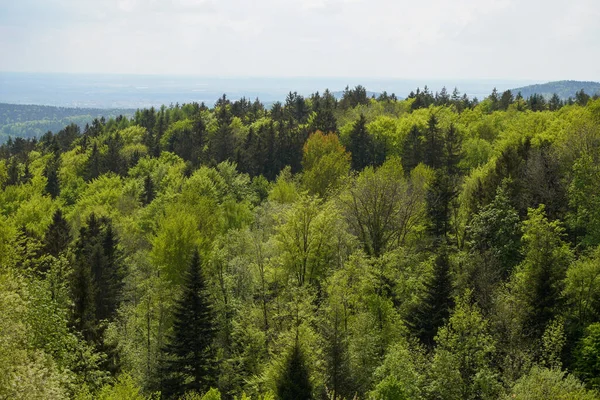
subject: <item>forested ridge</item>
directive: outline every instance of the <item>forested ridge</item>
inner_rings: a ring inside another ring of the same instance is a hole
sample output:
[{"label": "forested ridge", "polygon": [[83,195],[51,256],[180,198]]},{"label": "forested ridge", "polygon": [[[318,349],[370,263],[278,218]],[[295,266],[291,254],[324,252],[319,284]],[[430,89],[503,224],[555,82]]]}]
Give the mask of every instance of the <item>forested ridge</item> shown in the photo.
[{"label": "forested ridge", "polygon": [[109,109],[87,108],[57,107],[52,106],[12,104],[0,103],[0,143],[4,143],[9,137],[38,138],[48,131],[58,132],[67,125],[72,123],[83,125],[90,123],[96,118],[106,118],[115,117],[122,115],[130,117],[135,113],[135,110],[129,109]]},{"label": "forested ridge", "polygon": [[212,108],[196,103],[138,110],[132,118],[97,119],[83,128],[73,124],[37,139],[10,139],[0,150],[0,399],[506,399],[598,399],[600,384],[600,100],[581,92],[572,100],[495,92],[481,101],[445,89],[438,93],[418,89],[403,100],[386,93],[372,99],[361,86],[346,90],[339,101],[328,91],[305,97],[293,93],[267,110],[259,101],[220,99]]}]

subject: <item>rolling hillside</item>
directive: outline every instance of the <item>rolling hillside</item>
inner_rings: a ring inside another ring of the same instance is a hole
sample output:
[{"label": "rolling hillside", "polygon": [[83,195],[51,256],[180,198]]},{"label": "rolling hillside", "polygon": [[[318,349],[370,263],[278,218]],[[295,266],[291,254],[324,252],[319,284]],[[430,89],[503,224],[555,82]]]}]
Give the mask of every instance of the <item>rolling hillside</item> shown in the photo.
[{"label": "rolling hillside", "polygon": [[534,94],[540,94],[549,99],[555,92],[563,101],[572,96],[574,98],[576,93],[582,89],[583,89],[585,93],[592,96],[600,93],[600,83],[591,81],[579,81],[566,80],[562,81],[557,81],[541,84],[537,84],[511,89],[514,95],[520,91],[524,98],[527,98]]}]

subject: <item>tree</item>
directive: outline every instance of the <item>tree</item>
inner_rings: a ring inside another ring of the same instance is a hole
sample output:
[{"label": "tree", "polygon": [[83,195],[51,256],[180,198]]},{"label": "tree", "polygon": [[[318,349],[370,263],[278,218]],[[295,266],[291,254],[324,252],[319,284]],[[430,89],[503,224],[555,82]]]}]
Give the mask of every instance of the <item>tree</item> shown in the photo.
[{"label": "tree", "polygon": [[577,335],[581,333],[587,326],[592,323],[600,320],[600,247],[595,249],[593,253],[589,255],[583,256],[578,260],[570,265],[567,271],[564,286],[564,291],[565,299],[568,305],[569,313],[570,317],[574,323]]},{"label": "tree", "polygon": [[576,369],[577,375],[583,379],[591,388],[600,389],[600,323],[596,322],[596,323],[589,325],[586,330],[585,335],[580,341],[579,345],[576,352]]},{"label": "tree", "polygon": [[400,161],[396,158],[391,158],[378,168],[367,167],[358,177],[353,185],[341,198],[344,205],[346,218],[353,232],[362,243],[365,251],[369,256],[380,257],[386,250],[403,244],[407,236],[415,226],[422,222],[424,214],[423,206],[425,193],[423,175],[418,171],[412,175],[410,180],[405,177]]},{"label": "tree", "polygon": [[487,321],[483,317],[477,306],[471,304],[470,293],[468,292],[458,299],[456,307],[446,325],[440,329],[435,339],[437,344],[433,358],[431,369],[432,379],[429,390],[435,398],[480,399],[497,399],[501,388],[496,374],[492,367],[495,348],[494,340],[488,331]]},{"label": "tree", "polygon": [[401,158],[404,169],[407,173],[411,171],[420,163],[423,162],[423,136],[417,125],[413,125],[405,139]]},{"label": "tree", "polygon": [[44,170],[44,175],[47,179],[45,187],[45,192],[49,194],[53,199],[60,195],[60,183],[58,175],[58,169],[59,159],[50,161]]},{"label": "tree", "polygon": [[363,170],[367,166],[372,165],[372,158],[370,152],[372,145],[371,143],[372,139],[369,134],[366,127],[366,118],[362,113],[358,119],[354,124],[349,136],[349,144],[348,149],[351,155],[352,165],[352,169],[359,171]]},{"label": "tree", "polygon": [[555,111],[561,108],[562,104],[562,103],[559,97],[555,92],[550,99],[548,104],[550,112],[551,111]]},{"label": "tree", "polygon": [[452,293],[453,289],[452,279],[450,273],[450,265],[448,251],[445,246],[438,249],[438,253],[435,257],[433,264],[433,269],[431,277],[425,283],[425,291],[422,296],[420,302],[410,315],[408,323],[414,333],[425,346],[432,347],[434,344],[434,340],[439,328],[445,324],[449,316],[453,303]]},{"label": "tree", "polygon": [[161,385],[163,394],[168,398],[174,398],[188,391],[205,392],[216,382],[216,355],[214,346],[215,332],[215,326],[212,302],[209,295],[205,279],[202,272],[199,254],[195,250],[185,280],[182,294],[175,307],[172,337],[164,349],[164,356],[161,369],[163,376]]},{"label": "tree", "polygon": [[582,106],[586,106],[589,100],[590,100],[590,96],[589,95],[585,93],[584,89],[579,90],[581,91],[576,92],[575,99],[578,105]]},{"label": "tree", "polygon": [[100,322],[111,320],[115,315],[121,300],[121,291],[123,283],[123,272],[120,253],[117,247],[117,240],[112,229],[110,221],[106,219],[98,219],[92,212],[87,221],[87,225],[80,229],[79,238],[75,247],[75,263],[71,288],[74,305],[74,322],[77,329],[83,333],[85,339],[92,342],[100,342],[104,327]]},{"label": "tree", "polygon": [[562,239],[564,230],[558,221],[551,222],[546,218],[544,205],[540,205],[537,209],[529,209],[528,218],[524,223],[524,233],[523,237],[524,249],[524,260],[519,266],[513,278],[513,282],[515,294],[523,304],[523,320],[526,331],[535,338],[540,338],[545,330],[548,323],[562,310],[563,300],[564,279],[566,275],[567,268],[573,257],[570,248]]},{"label": "tree", "polygon": [[499,103],[500,106],[500,110],[506,111],[510,105],[511,105],[514,100],[511,90],[507,90],[502,93]]},{"label": "tree", "polygon": [[44,252],[58,258],[60,254],[66,250],[71,241],[72,237],[70,231],[70,227],[68,223],[64,218],[61,209],[57,209],[54,213],[52,221],[44,237]]},{"label": "tree", "polygon": [[309,400],[313,399],[312,393],[313,389],[310,380],[310,374],[303,351],[297,339],[285,360],[281,374],[276,382],[277,396],[278,400],[289,400],[298,399]]},{"label": "tree", "polygon": [[539,400],[554,399],[593,400],[598,398],[595,392],[586,390],[583,384],[575,377],[557,369],[550,369],[534,366],[527,374],[523,376],[514,384],[509,393],[504,398],[507,400]]},{"label": "tree", "polygon": [[156,190],[151,176],[147,175],[144,180],[144,185],[142,194],[141,198],[142,204],[146,206],[151,203],[154,199],[156,195]]},{"label": "tree", "polygon": [[447,235],[450,229],[451,205],[457,194],[452,181],[452,177],[447,174],[443,169],[436,169],[434,175],[433,181],[429,186],[426,195],[427,212],[429,219],[429,224],[428,229],[430,233],[437,242],[442,242],[447,240]]},{"label": "tree", "polygon": [[90,181],[99,177],[103,173],[105,172],[105,168],[104,159],[100,151],[96,142],[94,142],[91,152],[87,162],[86,171],[85,177],[86,181]]},{"label": "tree", "polygon": [[395,400],[422,399],[424,394],[425,378],[422,370],[423,364],[421,349],[417,348],[411,348],[404,340],[391,346],[381,366],[378,367],[374,374],[377,382],[369,398],[379,400]]},{"label": "tree", "polygon": [[304,169],[303,182],[310,194],[315,194],[324,198],[332,191],[339,187],[342,181],[349,171],[350,165],[350,155],[346,152],[337,135],[332,133],[325,135],[318,131],[311,135],[305,144],[304,149],[302,163]]},{"label": "tree", "polygon": [[440,130],[438,126],[438,121],[436,116],[432,113],[429,117],[427,130],[425,132],[425,139],[423,143],[423,159],[425,164],[435,169],[443,165],[442,164],[444,150],[444,144],[442,139],[440,136]]},{"label": "tree", "polygon": [[500,277],[507,278],[512,273],[512,268],[521,261],[521,226],[519,216],[516,210],[510,203],[507,193],[506,185],[498,186],[496,196],[492,202],[481,209],[473,218],[467,230],[470,238],[469,245],[472,251],[491,257],[500,265]]}]

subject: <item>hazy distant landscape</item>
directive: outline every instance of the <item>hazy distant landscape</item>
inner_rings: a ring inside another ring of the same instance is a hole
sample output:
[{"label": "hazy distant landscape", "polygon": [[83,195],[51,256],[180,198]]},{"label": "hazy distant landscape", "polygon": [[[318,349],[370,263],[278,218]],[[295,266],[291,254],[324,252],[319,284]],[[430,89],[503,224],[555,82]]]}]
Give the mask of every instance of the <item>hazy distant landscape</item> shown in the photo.
[{"label": "hazy distant landscape", "polygon": [[540,82],[519,80],[444,80],[436,79],[424,80],[322,77],[324,78],[285,78],[243,77],[235,78],[187,76],[89,74],[56,74],[12,73],[0,72],[0,103],[48,105],[66,107],[111,108],[139,108],[180,103],[203,102],[210,106],[225,93],[229,99],[236,100],[243,97],[253,100],[257,97],[266,105],[285,100],[285,96],[291,91],[306,96],[318,91],[328,89],[333,92],[341,92],[347,86],[351,87],[362,85],[372,92],[379,93],[384,91],[394,93],[402,99],[418,87],[423,88],[426,84],[432,92],[438,91],[445,87],[450,91],[455,87],[470,96],[482,98],[488,95],[495,86],[499,91]]},{"label": "hazy distant landscape", "polygon": [[382,93],[395,94],[399,100],[408,97],[411,92],[427,86],[432,95],[446,88],[449,93],[456,87],[470,98],[485,99],[495,87],[499,93],[509,89],[515,97],[519,92],[525,98],[537,94],[549,99],[555,92],[562,101],[574,98],[577,91],[582,90],[592,96],[600,93],[600,82],[562,81],[528,84],[524,81],[514,80],[432,80],[428,82],[417,80],[343,78],[217,78],[194,76],[57,74],[0,73],[0,144],[10,137],[39,137],[49,131],[56,132],[72,123],[83,127],[97,118],[132,117],[137,109],[191,103],[204,103],[210,107],[225,94],[229,100],[247,99],[252,100],[258,98],[266,107],[270,107],[276,102],[284,102],[288,93],[293,92],[306,96],[328,88],[336,99],[342,99],[345,88],[360,84],[367,87],[367,97],[377,97]]}]

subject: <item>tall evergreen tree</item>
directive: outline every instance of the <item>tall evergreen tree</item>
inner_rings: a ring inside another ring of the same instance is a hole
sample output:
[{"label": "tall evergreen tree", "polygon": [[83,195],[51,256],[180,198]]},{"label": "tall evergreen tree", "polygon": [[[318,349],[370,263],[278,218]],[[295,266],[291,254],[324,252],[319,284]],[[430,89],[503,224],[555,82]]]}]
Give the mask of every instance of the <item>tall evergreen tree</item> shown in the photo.
[{"label": "tall evergreen tree", "polygon": [[358,119],[354,124],[350,133],[348,150],[351,154],[351,164],[353,169],[357,171],[361,171],[367,166],[371,165],[372,161],[370,151],[372,147],[371,138],[366,128],[366,118],[362,113]]},{"label": "tall evergreen tree", "polygon": [[415,334],[424,345],[431,347],[434,345],[434,339],[439,328],[445,324],[450,314],[450,311],[453,306],[452,291],[452,281],[450,273],[450,265],[447,246],[441,246],[438,250],[433,267],[433,273],[431,277],[425,284],[425,292],[420,302],[413,312],[409,317],[409,325]]},{"label": "tall evergreen tree", "polygon": [[443,153],[443,148],[444,144],[440,135],[440,130],[438,126],[438,121],[434,113],[429,116],[428,125],[425,135],[425,139],[423,149],[424,163],[433,168],[437,168],[441,166]]},{"label": "tall evergreen tree", "polygon": [[87,162],[86,171],[85,177],[88,182],[100,176],[104,171],[104,160],[100,152],[96,143],[94,142],[91,152]]},{"label": "tall evergreen tree", "polygon": [[284,368],[277,382],[277,398],[280,400],[309,400],[313,398],[308,367],[306,363],[304,354],[297,339],[285,361]]},{"label": "tall evergreen tree", "polygon": [[44,175],[47,179],[47,181],[44,189],[46,193],[47,193],[54,199],[60,195],[60,183],[58,175],[58,164],[59,160],[57,159],[48,163],[44,171]]},{"label": "tall evergreen tree", "polygon": [[144,186],[141,200],[143,205],[147,205],[151,203],[154,199],[156,195],[156,192],[153,181],[150,175],[149,176],[148,174],[144,180]]},{"label": "tall evergreen tree", "polygon": [[401,160],[402,160],[403,167],[406,172],[412,171],[417,165],[423,161],[423,150],[422,135],[417,125],[413,125],[411,129],[405,139]]},{"label": "tall evergreen tree", "polygon": [[57,258],[66,250],[72,238],[70,231],[70,227],[68,223],[64,218],[61,210],[59,209],[54,213],[52,222],[48,228],[44,238],[44,252]]},{"label": "tall evergreen tree", "polygon": [[176,306],[174,316],[173,335],[169,343],[164,349],[164,357],[163,364],[161,369],[164,377],[161,384],[162,393],[168,398],[175,398],[187,391],[206,392],[216,380],[215,350],[213,346],[215,337],[215,326],[212,303],[207,290],[206,283],[201,270],[201,264],[199,255],[197,251],[193,254],[182,295]]}]

